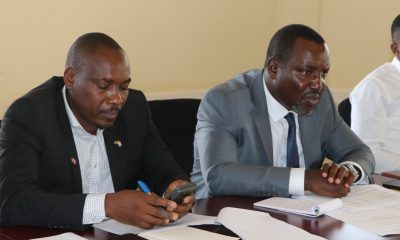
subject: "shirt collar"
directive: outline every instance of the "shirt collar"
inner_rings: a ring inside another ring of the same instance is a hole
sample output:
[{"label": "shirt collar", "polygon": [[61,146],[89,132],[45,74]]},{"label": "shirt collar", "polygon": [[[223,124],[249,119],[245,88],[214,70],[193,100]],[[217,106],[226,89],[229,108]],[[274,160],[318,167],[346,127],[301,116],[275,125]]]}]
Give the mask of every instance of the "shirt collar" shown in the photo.
[{"label": "shirt collar", "polygon": [[395,56],[394,59],[393,58],[392,63],[398,70],[400,73],[400,62]]},{"label": "shirt collar", "polygon": [[[267,105],[268,109],[268,112],[270,117],[274,122],[278,121],[283,118],[290,112],[292,112],[293,111],[289,111],[274,98],[269,91],[266,85],[264,74],[263,75],[263,86],[266,98]],[[294,112],[293,112],[296,117],[298,115]]]},{"label": "shirt collar", "polygon": [[[69,121],[72,128],[76,128],[80,129],[85,132],[87,133],[87,132],[82,126],[79,122],[74,114],[71,109],[66,98],[66,87],[64,84],[64,88],[63,86],[62,91],[64,103]],[[96,135],[97,134],[105,129],[97,129]]]}]

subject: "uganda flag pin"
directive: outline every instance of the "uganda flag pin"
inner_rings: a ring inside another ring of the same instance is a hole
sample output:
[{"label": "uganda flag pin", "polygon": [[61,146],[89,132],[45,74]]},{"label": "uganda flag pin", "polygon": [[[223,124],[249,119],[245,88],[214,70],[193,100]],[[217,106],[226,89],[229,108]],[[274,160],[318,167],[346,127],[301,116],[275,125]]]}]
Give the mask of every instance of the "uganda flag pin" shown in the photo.
[{"label": "uganda flag pin", "polygon": [[116,144],[118,147],[122,147],[122,144],[120,140],[116,140],[113,142],[115,146]]}]

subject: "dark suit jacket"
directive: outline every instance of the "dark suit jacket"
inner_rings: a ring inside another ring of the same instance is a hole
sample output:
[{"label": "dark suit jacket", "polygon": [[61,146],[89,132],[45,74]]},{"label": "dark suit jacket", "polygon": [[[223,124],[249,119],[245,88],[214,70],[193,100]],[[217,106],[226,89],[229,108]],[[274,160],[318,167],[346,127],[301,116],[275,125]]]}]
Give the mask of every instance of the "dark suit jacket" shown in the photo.
[{"label": "dark suit jacket", "polygon": [[[14,102],[7,111],[3,120],[0,135],[0,223],[4,225],[29,225],[46,226],[50,228],[67,228],[77,229],[82,228],[82,222],[83,208],[86,195],[82,193],[82,183],[78,157],[65,107],[61,90],[64,85],[63,78],[59,77],[54,77]],[[187,175],[177,165],[159,136],[152,122],[144,95],[139,91],[130,89],[127,101],[115,123],[114,127],[103,132],[115,191],[126,189],[136,189],[136,179],[140,178],[149,183],[151,189],[161,195],[171,181],[178,179],[188,179]],[[122,143],[121,147],[114,143],[117,139]],[[71,157],[77,159],[76,165],[71,161]]]},{"label": "dark suit jacket", "polygon": [[[237,76],[233,79],[214,88],[208,92],[201,102],[197,116],[198,120],[195,138],[195,157],[192,175],[192,181],[197,183],[196,198],[202,198],[211,195],[283,196],[289,196],[288,187],[291,168],[273,167],[273,150],[269,115],[263,85],[262,71],[256,70],[246,72]],[[319,169],[325,157],[337,163],[348,161],[356,162],[361,166],[366,174],[370,175],[374,168],[374,159],[370,150],[351,130],[344,122],[339,115],[332,97],[328,88],[326,87],[314,112],[307,116],[298,116],[299,126],[306,169]]]}]

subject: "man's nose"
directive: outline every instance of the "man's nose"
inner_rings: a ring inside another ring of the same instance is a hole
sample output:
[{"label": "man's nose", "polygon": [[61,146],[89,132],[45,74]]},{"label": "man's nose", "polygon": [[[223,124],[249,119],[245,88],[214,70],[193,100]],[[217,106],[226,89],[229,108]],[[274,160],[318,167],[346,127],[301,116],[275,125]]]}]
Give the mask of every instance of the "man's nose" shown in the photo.
[{"label": "man's nose", "polygon": [[313,89],[319,90],[321,88],[323,79],[323,74],[319,73],[317,73],[311,81],[310,88]]},{"label": "man's nose", "polygon": [[118,86],[117,86],[113,88],[112,88],[108,101],[109,103],[114,104],[119,106],[122,105],[123,101],[123,99],[120,91]]}]

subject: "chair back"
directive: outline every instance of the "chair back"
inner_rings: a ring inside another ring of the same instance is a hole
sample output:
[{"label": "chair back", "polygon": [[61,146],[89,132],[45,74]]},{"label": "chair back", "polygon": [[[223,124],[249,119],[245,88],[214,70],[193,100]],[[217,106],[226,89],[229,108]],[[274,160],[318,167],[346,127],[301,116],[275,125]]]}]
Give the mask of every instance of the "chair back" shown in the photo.
[{"label": "chair back", "polygon": [[165,143],[176,161],[182,168],[189,176],[192,170],[194,158],[193,157],[194,152],[193,147],[194,137],[197,121],[197,112],[201,99],[167,99],[165,100],[152,100],[148,102],[153,121],[162,139]]},{"label": "chair back", "polygon": [[351,124],[351,104],[349,98],[347,98],[345,99],[339,103],[338,108],[339,115],[340,115],[350,128]]}]

